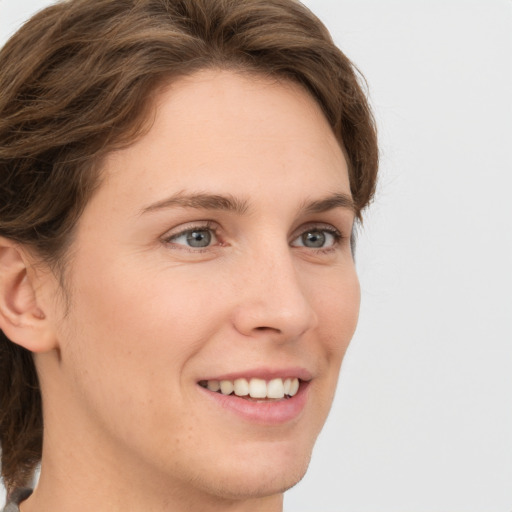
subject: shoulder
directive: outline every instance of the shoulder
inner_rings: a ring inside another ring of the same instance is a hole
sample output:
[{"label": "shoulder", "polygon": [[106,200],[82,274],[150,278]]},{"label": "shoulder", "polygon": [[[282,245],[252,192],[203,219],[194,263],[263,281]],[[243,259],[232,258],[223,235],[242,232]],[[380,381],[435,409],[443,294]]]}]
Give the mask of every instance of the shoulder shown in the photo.
[{"label": "shoulder", "polygon": [[8,497],[8,500],[6,505],[2,512],[19,512],[19,504],[24,500],[28,498],[32,493],[32,489],[26,488],[15,489]]}]

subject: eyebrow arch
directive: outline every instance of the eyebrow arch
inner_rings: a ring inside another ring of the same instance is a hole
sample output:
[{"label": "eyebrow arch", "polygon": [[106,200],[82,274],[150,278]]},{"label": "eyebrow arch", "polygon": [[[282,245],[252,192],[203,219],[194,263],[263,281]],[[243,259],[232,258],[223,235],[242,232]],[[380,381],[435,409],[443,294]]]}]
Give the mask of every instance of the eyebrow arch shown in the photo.
[{"label": "eyebrow arch", "polygon": [[177,207],[229,211],[241,215],[247,212],[248,206],[247,201],[235,197],[231,195],[223,195],[199,193],[190,195],[182,193],[179,193],[159,201],[148,206],[142,209],[141,214],[152,212],[162,209]]},{"label": "eyebrow arch", "polygon": [[305,203],[303,206],[304,211],[309,214],[313,214],[322,213],[337,208],[344,208],[356,213],[356,207],[352,198],[349,194],[341,193],[334,193],[328,197],[310,202]]},{"label": "eyebrow arch", "polygon": [[[208,194],[204,193],[190,194],[179,193],[172,196],[156,202],[142,209],[141,214],[152,212],[168,208],[177,207],[227,211],[236,213],[242,215],[247,212],[249,206],[247,201],[230,195]],[[352,197],[348,194],[342,193],[335,193],[327,197],[309,202],[304,202],[300,210],[308,214],[313,214],[322,213],[337,208],[344,208],[353,212],[357,211]]]}]

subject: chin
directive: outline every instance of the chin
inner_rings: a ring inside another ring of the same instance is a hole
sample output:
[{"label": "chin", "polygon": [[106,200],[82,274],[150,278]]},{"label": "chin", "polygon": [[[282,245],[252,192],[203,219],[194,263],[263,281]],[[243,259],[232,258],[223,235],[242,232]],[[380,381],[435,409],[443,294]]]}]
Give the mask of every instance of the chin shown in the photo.
[{"label": "chin", "polygon": [[270,459],[264,466],[252,467],[250,461],[246,462],[246,467],[236,473],[237,478],[233,478],[233,473],[230,473],[222,478],[217,477],[215,482],[202,482],[208,487],[211,494],[223,499],[236,501],[240,500],[261,498],[273,496],[283,493],[297,484],[304,476],[309,465],[310,457],[307,457],[305,460],[297,461],[291,467],[289,466],[284,471],[280,464],[275,464]]},{"label": "chin", "polygon": [[257,453],[248,451],[243,456],[232,454],[234,457],[226,457],[216,465],[215,471],[211,474],[212,478],[205,479],[202,483],[209,488],[209,492],[221,498],[233,500],[260,498],[281,494],[297,484],[304,476],[308,468],[311,456],[311,446],[307,450],[291,446],[286,442],[287,447],[279,446],[262,448]]}]

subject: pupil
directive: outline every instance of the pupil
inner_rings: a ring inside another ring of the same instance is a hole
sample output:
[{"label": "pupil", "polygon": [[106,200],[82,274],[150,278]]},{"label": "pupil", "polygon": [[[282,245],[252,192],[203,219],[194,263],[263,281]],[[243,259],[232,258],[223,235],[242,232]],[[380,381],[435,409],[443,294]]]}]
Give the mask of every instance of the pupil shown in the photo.
[{"label": "pupil", "polygon": [[207,247],[211,242],[211,232],[204,230],[200,231],[191,231],[187,236],[187,240],[188,244],[192,247],[196,247],[200,248],[203,247]]},{"label": "pupil", "polygon": [[315,231],[313,232],[308,232],[303,235],[303,242],[305,246],[315,248],[323,247],[325,244],[326,238],[324,233],[320,231]]}]

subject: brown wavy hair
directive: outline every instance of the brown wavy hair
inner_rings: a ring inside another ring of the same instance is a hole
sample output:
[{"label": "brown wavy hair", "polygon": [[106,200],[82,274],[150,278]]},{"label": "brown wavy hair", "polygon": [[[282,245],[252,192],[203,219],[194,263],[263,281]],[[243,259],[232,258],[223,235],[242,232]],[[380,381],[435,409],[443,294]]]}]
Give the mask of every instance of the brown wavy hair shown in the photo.
[{"label": "brown wavy hair", "polygon": [[[161,86],[179,77],[207,68],[240,70],[293,81],[304,86],[320,105],[347,157],[351,190],[359,216],[374,194],[378,162],[378,152],[375,125],[359,75],[349,60],[334,44],[326,27],[297,0],[68,0],[49,7],[35,15],[9,40],[0,53],[0,234],[29,248],[61,275],[67,250],[73,239],[73,229],[94,189],[99,183],[102,158],[110,151],[128,145],[141,135],[149,116],[152,98]],[[41,398],[36,370],[30,353],[7,339],[0,330],[0,442],[2,449],[2,476],[8,490],[27,483],[41,458],[43,429]]]}]

